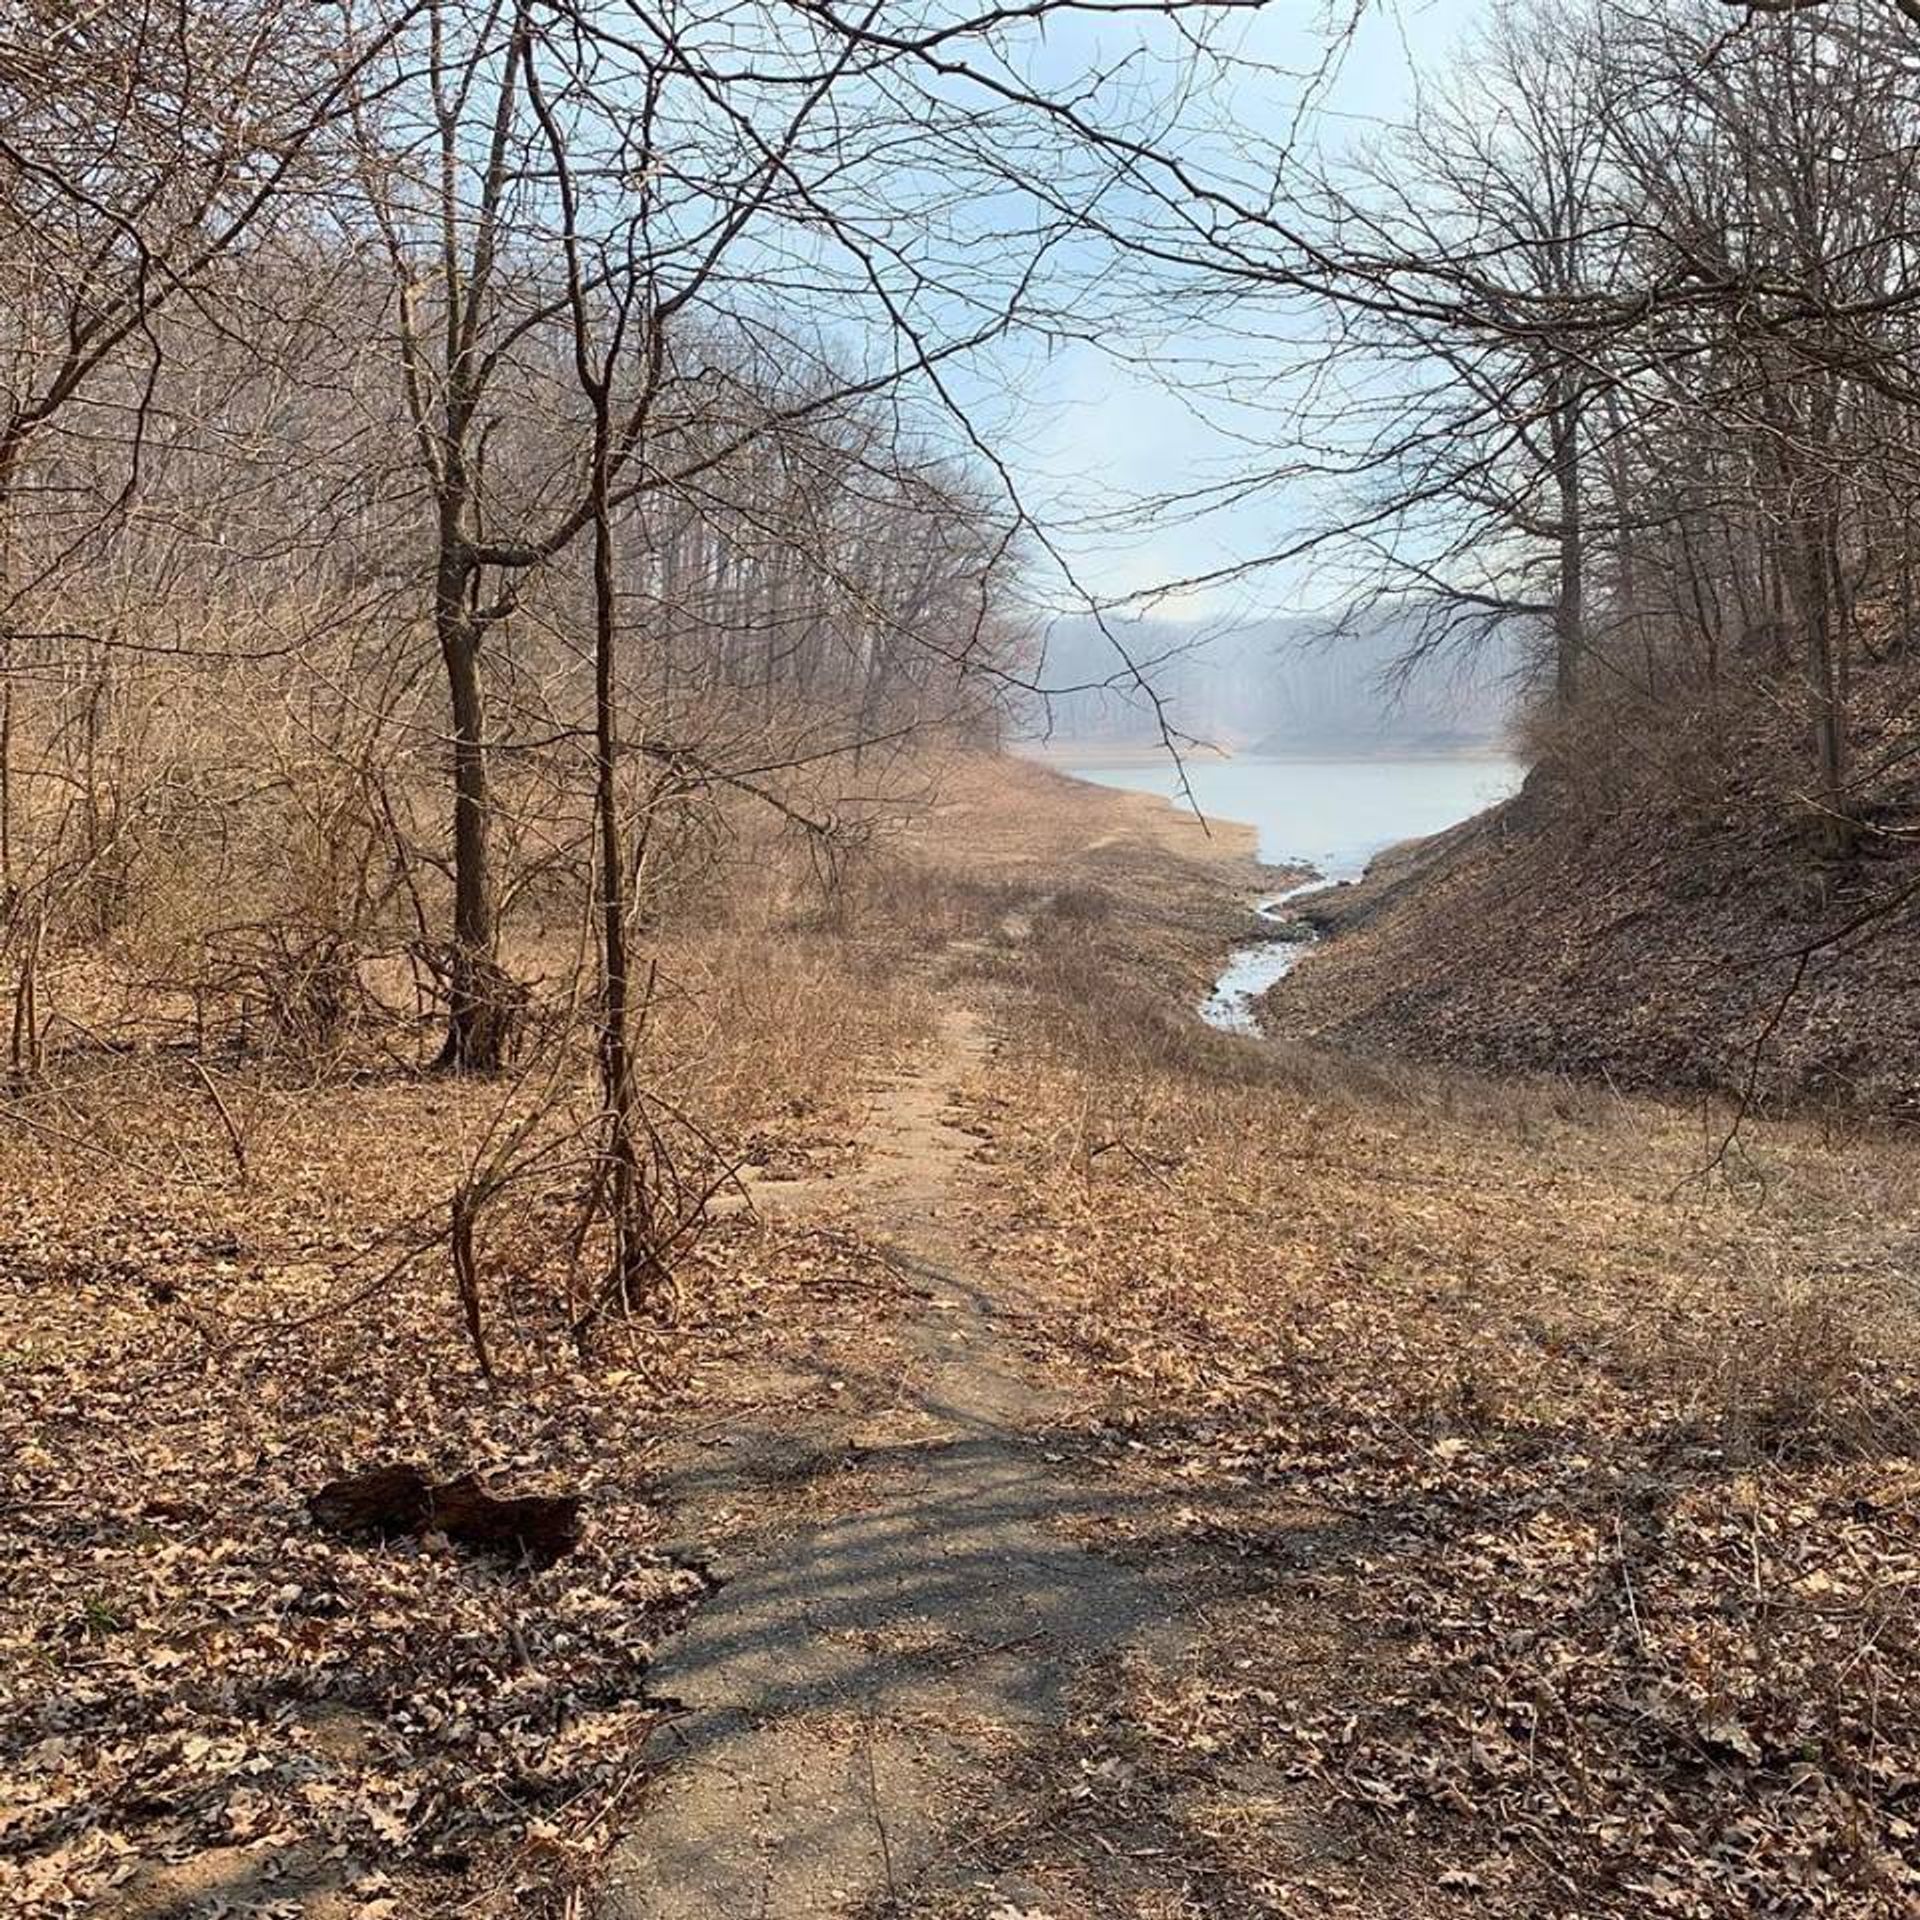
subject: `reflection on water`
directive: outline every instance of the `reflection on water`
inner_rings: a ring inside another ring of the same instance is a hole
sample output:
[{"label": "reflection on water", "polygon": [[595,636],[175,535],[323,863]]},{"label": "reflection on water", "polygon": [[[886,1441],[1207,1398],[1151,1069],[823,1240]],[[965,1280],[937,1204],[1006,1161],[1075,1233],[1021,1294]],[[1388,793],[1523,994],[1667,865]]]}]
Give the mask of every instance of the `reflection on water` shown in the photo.
[{"label": "reflection on water", "polygon": [[[1396,842],[1439,832],[1515,792],[1525,769],[1510,758],[1489,756],[1451,759],[1193,760],[1183,769],[1192,800],[1206,817],[1246,823],[1257,828],[1260,859],[1272,865],[1311,866],[1319,878],[1275,895],[1255,910],[1263,917],[1285,923],[1284,903],[1323,884],[1358,878],[1374,855]],[[1253,1010],[1257,997],[1292,968],[1310,941],[1266,937],[1233,952],[1201,1012],[1210,1023],[1229,1031],[1258,1032]],[[1072,766],[1064,770],[1087,781],[1184,800],[1180,774],[1164,756],[1128,765]]]}]

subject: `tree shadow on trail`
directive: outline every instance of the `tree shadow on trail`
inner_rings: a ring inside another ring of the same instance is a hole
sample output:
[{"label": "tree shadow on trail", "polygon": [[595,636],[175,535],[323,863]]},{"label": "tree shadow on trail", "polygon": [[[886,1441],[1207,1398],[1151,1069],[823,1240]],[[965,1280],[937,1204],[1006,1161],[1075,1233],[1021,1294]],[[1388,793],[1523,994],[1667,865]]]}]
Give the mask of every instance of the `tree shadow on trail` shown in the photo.
[{"label": "tree shadow on trail", "polygon": [[[1129,1675],[1174,1689],[1204,1612],[1227,1593],[1267,1592],[1273,1577],[1196,1537],[1177,1494],[1127,1483],[1087,1458],[1092,1437],[1076,1410],[1033,1392],[1018,1364],[1018,1325],[978,1290],[931,1269],[949,1313],[931,1315],[917,1380],[877,1379],[908,1438],[832,1448],[780,1410],[729,1439],[730,1464],[700,1463],[669,1487],[730,1518],[729,1494],[800,1511],[807,1523],[763,1536],[730,1578],[720,1541],[719,1583],[684,1631],[662,1647],[649,1674],[649,1694],[671,1715],[649,1745],[656,1784],[615,1872],[609,1911],[636,1920],[723,1913],[1025,1913],[1122,1915],[1135,1900],[1205,1898],[1204,1912],[1279,1915],[1270,1878],[1235,1861],[1194,1793],[1207,1779],[1127,1720]],[[1342,1849],[1277,1775],[1247,1792],[1292,1853],[1323,1863]],[[1346,1520],[1303,1516],[1297,1551],[1308,1559],[1348,1550]]]}]

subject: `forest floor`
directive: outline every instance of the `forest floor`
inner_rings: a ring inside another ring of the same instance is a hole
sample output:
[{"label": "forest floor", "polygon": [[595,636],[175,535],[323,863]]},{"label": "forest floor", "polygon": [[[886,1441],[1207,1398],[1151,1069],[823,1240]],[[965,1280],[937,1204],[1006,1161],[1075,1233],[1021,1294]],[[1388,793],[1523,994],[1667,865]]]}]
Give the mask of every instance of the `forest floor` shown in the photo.
[{"label": "forest floor", "polygon": [[[1864,1128],[1750,1123],[1724,1152],[1728,1113],[1540,1079],[1485,1082],[1211,1034],[1190,1013],[1259,880],[1244,837],[1025,766],[954,766],[941,807],[892,849],[850,924],[757,928],[753,966],[802,972],[802,992],[733,1001],[758,1030],[725,1077],[757,1170],[688,1263],[682,1325],[633,1328],[590,1361],[541,1336],[540,1283],[564,1196],[531,1190],[491,1254],[501,1383],[479,1377],[439,1267],[393,1255],[491,1125],[502,1093],[392,1074],[316,1087],[233,1072],[220,1083],[246,1154],[169,1064],[103,1063],[94,1082],[18,1103],[6,1135],[0,1901],[20,1913],[622,1916],[928,1915],[930,1920],[1198,1920],[1291,1915],[1906,1915],[1920,1900],[1919,1162],[1902,1139]],[[441,1539],[349,1546],[314,1531],[301,1500],[331,1474],[395,1457],[587,1499],[581,1549],[543,1569],[469,1558]]]}]

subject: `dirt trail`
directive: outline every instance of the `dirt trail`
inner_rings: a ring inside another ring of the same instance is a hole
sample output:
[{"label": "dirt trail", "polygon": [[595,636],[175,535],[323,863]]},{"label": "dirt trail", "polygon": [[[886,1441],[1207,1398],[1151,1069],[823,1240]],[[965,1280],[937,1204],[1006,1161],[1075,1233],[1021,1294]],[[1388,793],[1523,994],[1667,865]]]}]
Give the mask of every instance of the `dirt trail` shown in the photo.
[{"label": "dirt trail", "polygon": [[[723,1920],[924,1910],[952,1897],[964,1912],[1023,1911],[1028,1890],[967,1862],[962,1834],[992,1818],[1009,1762],[1058,1723],[1077,1672],[1128,1647],[1171,1648],[1171,1606],[1143,1574],[1077,1545],[1069,1530],[1104,1504],[1047,1445],[1046,1426],[1063,1398],[1031,1377],[1020,1359],[1019,1304],[1001,1296],[958,1230],[951,1208],[974,1141],[951,1120],[949,1105],[990,1044],[976,1015],[950,1006],[936,1058],[881,1090],[870,1124],[875,1150],[856,1187],[862,1227],[884,1242],[918,1289],[895,1390],[850,1435],[805,1437],[775,1416],[765,1432],[731,1436],[722,1460],[688,1460],[666,1489],[695,1538],[744,1500],[775,1503],[776,1521],[653,1667],[651,1687],[684,1709],[653,1741],[662,1770],[613,1866],[608,1910],[628,1920]],[[807,1497],[852,1452],[863,1470],[853,1504],[821,1520]],[[809,1206],[809,1192],[772,1190],[783,1207]],[[777,1523],[783,1489],[796,1523]]]}]

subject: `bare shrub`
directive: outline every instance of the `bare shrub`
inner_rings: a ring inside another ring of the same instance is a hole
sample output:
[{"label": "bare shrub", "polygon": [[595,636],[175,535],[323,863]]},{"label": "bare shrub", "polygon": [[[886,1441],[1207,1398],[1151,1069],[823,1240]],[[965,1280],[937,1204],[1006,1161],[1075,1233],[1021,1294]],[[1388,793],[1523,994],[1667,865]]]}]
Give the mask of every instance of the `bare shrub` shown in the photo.
[{"label": "bare shrub", "polygon": [[1740,1452],[1771,1457],[1818,1457],[1859,1453],[1882,1441],[1884,1412],[1873,1403],[1873,1357],[1861,1322],[1829,1280],[1798,1277],[1769,1279],[1729,1318],[1713,1329],[1699,1363],[1705,1372],[1701,1387],[1730,1446]]}]

